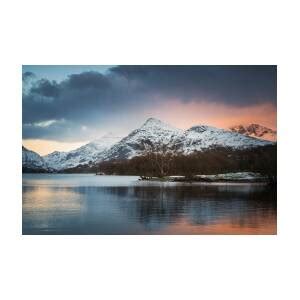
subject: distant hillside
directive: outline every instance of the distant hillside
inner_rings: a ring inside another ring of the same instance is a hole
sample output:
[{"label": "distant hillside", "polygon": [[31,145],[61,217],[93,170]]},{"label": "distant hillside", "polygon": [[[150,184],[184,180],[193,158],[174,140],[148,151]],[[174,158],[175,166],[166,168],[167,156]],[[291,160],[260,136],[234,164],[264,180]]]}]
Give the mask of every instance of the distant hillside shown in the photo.
[{"label": "distant hillside", "polygon": [[101,160],[103,152],[109,148],[114,144],[120,140],[120,137],[117,137],[111,134],[107,134],[100,138],[69,152],[62,152],[56,151],[47,155],[43,157],[48,166],[52,168],[57,170],[61,170],[75,167],[79,165],[83,165],[91,163],[97,161]]},{"label": "distant hillside", "polygon": [[271,129],[258,124],[251,124],[247,125],[238,125],[230,127],[230,130],[244,135],[270,141],[277,141],[277,131]]}]

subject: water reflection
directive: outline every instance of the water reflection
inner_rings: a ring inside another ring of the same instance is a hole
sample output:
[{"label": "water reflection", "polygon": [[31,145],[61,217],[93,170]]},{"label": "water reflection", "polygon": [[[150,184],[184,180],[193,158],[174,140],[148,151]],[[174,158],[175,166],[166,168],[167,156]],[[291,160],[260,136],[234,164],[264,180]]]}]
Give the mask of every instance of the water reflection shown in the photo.
[{"label": "water reflection", "polygon": [[216,186],[163,184],[151,185],[138,183],[119,186],[70,186],[64,187],[53,184],[40,185],[28,182],[23,188],[23,234],[30,234],[276,234],[276,190],[262,186]]}]

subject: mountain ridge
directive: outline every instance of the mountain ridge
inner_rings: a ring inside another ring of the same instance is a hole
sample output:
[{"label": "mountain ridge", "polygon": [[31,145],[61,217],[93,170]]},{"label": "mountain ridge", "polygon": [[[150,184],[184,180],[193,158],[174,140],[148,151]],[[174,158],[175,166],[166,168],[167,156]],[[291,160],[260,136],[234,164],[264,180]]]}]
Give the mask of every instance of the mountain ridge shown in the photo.
[{"label": "mountain ridge", "polygon": [[41,156],[37,153],[33,151],[28,149],[22,145],[22,167],[23,169],[34,170],[39,171],[37,170],[42,170],[46,171],[50,169],[49,168],[42,156]]},{"label": "mountain ridge", "polygon": [[276,141],[277,139],[277,131],[262,125],[254,123],[249,123],[251,124],[240,124],[233,126],[229,127],[230,130],[236,132],[240,133],[244,135],[261,139],[272,141]]},{"label": "mountain ridge", "polygon": [[81,164],[88,164],[102,158],[101,157],[101,153],[106,149],[118,141],[120,138],[114,136],[110,134],[107,134],[102,137],[88,143],[76,149],[72,150],[68,152],[63,152],[55,151],[47,155],[43,156],[47,164],[51,167],[58,170],[74,167]]},{"label": "mountain ridge", "polygon": [[141,155],[147,148],[147,146],[153,147],[157,147],[161,145],[166,145],[169,150],[178,151],[184,154],[189,154],[195,151],[203,151],[203,150],[215,147],[228,147],[236,149],[242,149],[260,146],[269,145],[271,142],[249,137],[236,132],[205,125],[196,125],[186,130],[182,130],[171,126],[154,118],[149,118],[141,127],[133,131],[126,137],[114,145],[103,154],[103,160],[120,159],[129,159],[135,156]]},{"label": "mountain ridge", "polygon": [[169,151],[178,152],[187,155],[197,151],[202,151],[217,147],[226,147],[236,149],[244,149],[268,145],[274,143],[266,140],[260,139],[240,133],[235,130],[228,130],[206,125],[195,125],[186,130],[179,129],[160,120],[152,117],[147,119],[140,127],[132,131],[126,136],[122,138],[113,136],[112,134],[104,136],[78,148],[68,152],[63,152],[55,151],[42,157],[46,167],[58,170],[62,170],[76,167],[80,165],[92,165],[101,161],[128,159],[141,155],[146,151],[150,149],[165,147]]}]

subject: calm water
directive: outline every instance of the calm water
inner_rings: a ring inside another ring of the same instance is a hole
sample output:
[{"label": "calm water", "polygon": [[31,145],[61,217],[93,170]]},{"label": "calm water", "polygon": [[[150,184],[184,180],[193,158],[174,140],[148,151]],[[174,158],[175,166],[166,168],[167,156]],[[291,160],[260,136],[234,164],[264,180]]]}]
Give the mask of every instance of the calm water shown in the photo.
[{"label": "calm water", "polygon": [[211,185],[172,183],[138,182],[138,177],[130,176],[99,176],[82,174],[78,175],[70,174],[23,174],[23,234],[276,234],[276,190],[265,186],[243,185]]}]

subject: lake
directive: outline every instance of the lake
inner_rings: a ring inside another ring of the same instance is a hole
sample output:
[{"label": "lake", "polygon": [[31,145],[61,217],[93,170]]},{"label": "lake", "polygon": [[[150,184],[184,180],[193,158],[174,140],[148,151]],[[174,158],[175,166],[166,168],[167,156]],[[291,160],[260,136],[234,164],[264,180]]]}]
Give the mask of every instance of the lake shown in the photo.
[{"label": "lake", "polygon": [[23,189],[22,230],[23,234],[137,234],[276,234],[277,228],[277,210],[276,189],[268,186],[249,184],[217,184],[161,182],[139,181],[137,176],[96,176],[92,174],[23,174]]}]

